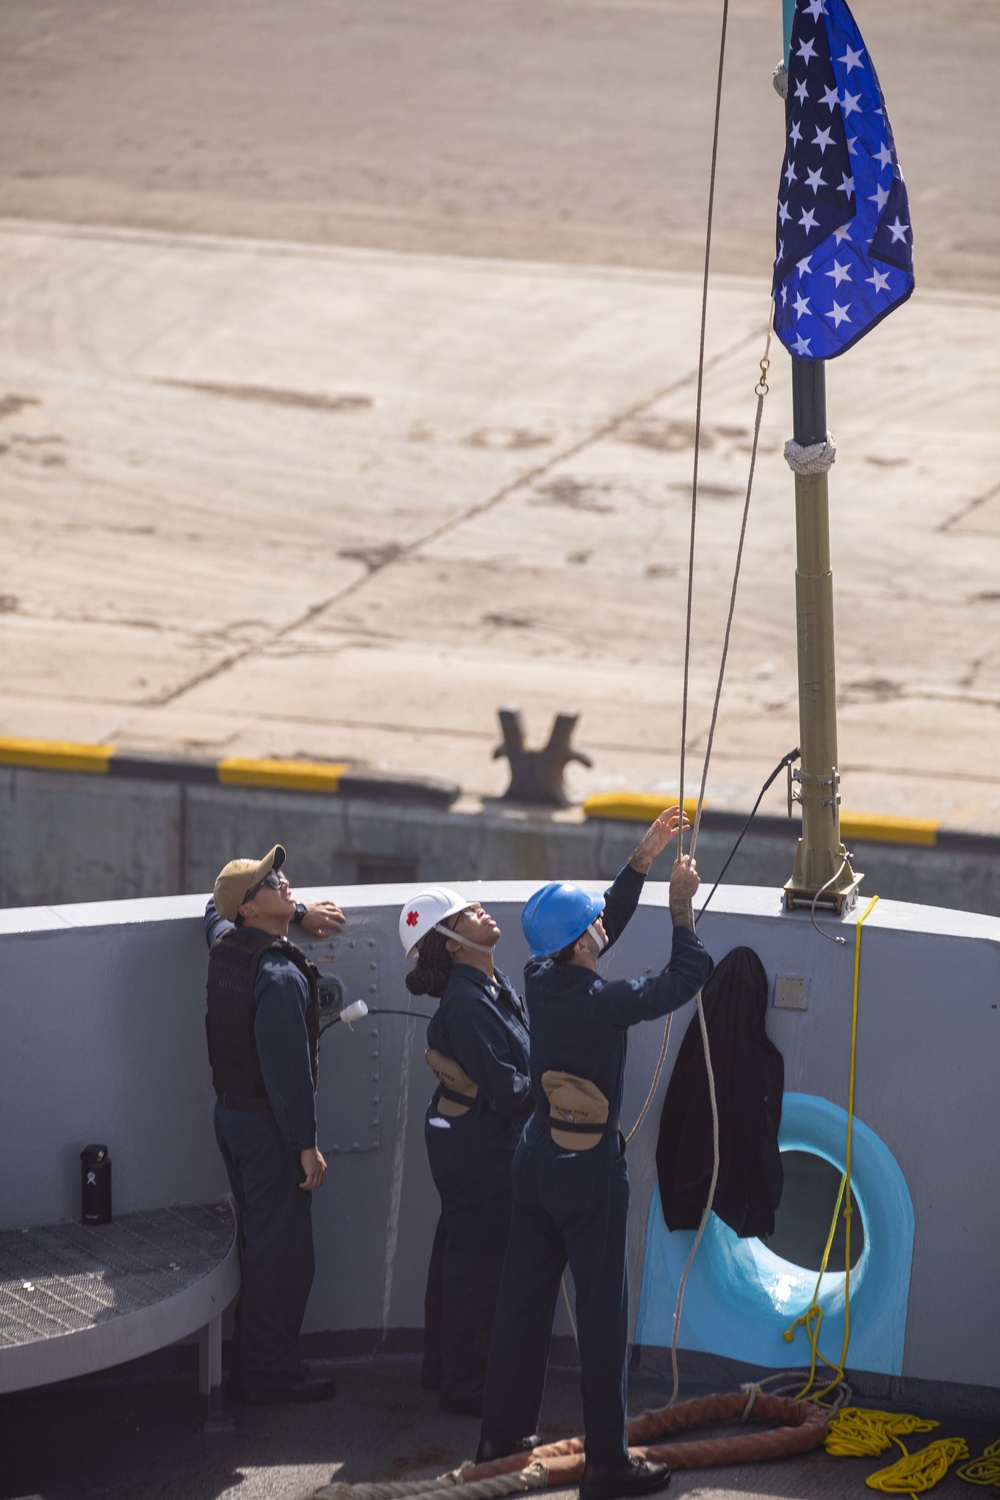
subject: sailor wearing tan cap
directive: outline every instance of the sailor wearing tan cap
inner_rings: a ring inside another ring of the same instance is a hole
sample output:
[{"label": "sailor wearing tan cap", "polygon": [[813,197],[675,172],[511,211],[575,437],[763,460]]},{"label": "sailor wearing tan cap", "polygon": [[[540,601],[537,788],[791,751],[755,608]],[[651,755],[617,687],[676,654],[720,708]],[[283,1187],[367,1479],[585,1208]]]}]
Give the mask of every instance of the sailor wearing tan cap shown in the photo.
[{"label": "sailor wearing tan cap", "polygon": [[323,1185],[327,1166],[317,1146],[315,1100],[318,1065],[318,971],[287,935],[292,922],[317,935],[341,930],[345,918],[334,902],[322,901],[298,908],[282,869],[286,851],[278,844],[262,860],[232,859],[221,872],[206,910],[205,929],[210,948],[206,1019],[210,1062],[216,1094],[215,1130],[240,1217],[242,1281],[236,1312],[231,1388],[238,1399],[254,1404],[314,1401],[334,1396],[335,1381],[311,1373],[298,1357],[297,1342],[314,1273],[310,1195]]},{"label": "sailor wearing tan cap", "polygon": [[521,1450],[538,1421],[559,1284],[567,1263],[573,1273],[580,1352],[586,1460],[580,1500],[610,1500],[661,1490],[669,1480],[668,1466],[629,1458],[626,1434],[626,1353],[628,1318],[626,1233],[630,1183],[619,1124],[629,1027],[662,1016],[694,998],[711,971],[711,961],[694,931],[692,898],[700,882],[692,858],[683,855],[672,867],[669,901],[673,928],[671,959],[660,974],[633,980],[604,980],[597,972],[598,959],[620,935],[636,910],[649,865],[676,833],[681,813],[672,807],[653,823],[603,898],[566,883],[551,883],[535,893],[524,908],[521,922],[533,956],[524,973],[532,1040],[531,1071],[537,1110],[524,1131],[513,1164],[514,1201],[510,1232],[491,1341],[478,1463]]},{"label": "sailor wearing tan cap", "polygon": [[464,1415],[480,1415],[492,1319],[507,1240],[511,1206],[511,1160],[533,1103],[528,1066],[528,1026],[523,1001],[493,959],[501,928],[480,905],[450,888],[434,887],[417,893],[403,907],[398,928],[404,951],[418,961],[405,980],[411,993],[440,997],[440,1003],[428,1026],[426,1059],[438,1082],[425,1119],[425,1136],[431,1173],[441,1199],[441,1212],[432,1249],[425,1301],[424,1356],[420,1382],[427,1388],[439,1389],[441,1410]]}]

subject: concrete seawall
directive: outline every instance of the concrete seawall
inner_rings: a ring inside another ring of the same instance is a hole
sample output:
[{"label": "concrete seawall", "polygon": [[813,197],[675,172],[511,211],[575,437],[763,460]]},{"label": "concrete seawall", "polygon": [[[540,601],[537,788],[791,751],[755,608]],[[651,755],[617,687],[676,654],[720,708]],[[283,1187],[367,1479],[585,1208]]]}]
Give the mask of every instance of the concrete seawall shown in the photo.
[{"label": "concrete seawall", "polygon": [[[161,775],[113,777],[0,765],[0,906],[15,906],[170,895],[208,891],[220,866],[235,854],[262,851],[278,840],[288,847],[291,879],[302,886],[492,879],[610,878],[628,857],[641,825],[620,820],[585,818],[579,808],[555,814],[464,798],[453,808],[407,804],[403,800],[191,783]],[[848,838],[866,894],[1000,916],[1000,839],[941,830],[931,847]],[[781,887],[790,874],[799,822],[761,815],[753,824],[727,873],[727,883]],[[717,878],[741,828],[744,816],[709,810],[704,815],[697,850],[700,869],[708,882]]]}]

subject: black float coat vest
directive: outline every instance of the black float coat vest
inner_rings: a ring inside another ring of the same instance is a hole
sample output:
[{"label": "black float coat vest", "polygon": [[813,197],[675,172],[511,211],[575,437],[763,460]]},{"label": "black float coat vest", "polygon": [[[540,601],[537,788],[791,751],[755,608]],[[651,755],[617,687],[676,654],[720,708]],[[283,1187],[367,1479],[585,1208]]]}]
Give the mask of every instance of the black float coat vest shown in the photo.
[{"label": "black float coat vest", "polygon": [[295,944],[258,929],[235,926],[217,940],[209,955],[206,1026],[214,1089],[218,1095],[227,1094],[245,1099],[257,1099],[267,1104],[267,1094],[260,1066],[254,1028],[257,1005],[254,988],[261,959],[268,952],[280,954],[305,976],[310,992],[305,1016],[314,1089],[318,1078],[319,1036],[318,970]]},{"label": "black float coat vest", "polygon": [[[747,947],[736,947],[720,961],[702,991],[719,1115],[720,1167],[712,1209],[741,1237],[765,1237],[773,1232],[783,1184],[783,1169],[778,1145],[784,1073],[782,1056],[764,1032],[769,982],[758,955]],[[668,1230],[698,1229],[708,1196],[714,1161],[712,1114],[700,1026],[693,1019],[680,1047],[663,1106],[656,1156],[662,1210]]]}]

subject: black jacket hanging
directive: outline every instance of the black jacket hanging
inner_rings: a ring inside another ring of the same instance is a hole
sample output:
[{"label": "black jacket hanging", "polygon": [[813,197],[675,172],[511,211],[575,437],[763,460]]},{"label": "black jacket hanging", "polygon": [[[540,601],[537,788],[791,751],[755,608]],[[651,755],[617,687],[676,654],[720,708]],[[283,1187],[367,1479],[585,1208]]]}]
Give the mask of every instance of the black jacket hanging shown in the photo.
[{"label": "black jacket hanging", "polygon": [[[750,948],[736,947],[719,963],[704,987],[703,1000],[719,1112],[720,1164],[713,1209],[740,1237],[766,1237],[774,1231],[774,1216],[783,1188],[783,1170],[777,1141],[783,1086],[783,1058],[765,1034],[768,982],[760,959]],[[707,1199],[713,1168],[713,1125],[701,1029],[695,1016],[684,1037],[668,1087],[661,1118],[656,1158],[662,1209],[669,1230],[698,1228]]]}]

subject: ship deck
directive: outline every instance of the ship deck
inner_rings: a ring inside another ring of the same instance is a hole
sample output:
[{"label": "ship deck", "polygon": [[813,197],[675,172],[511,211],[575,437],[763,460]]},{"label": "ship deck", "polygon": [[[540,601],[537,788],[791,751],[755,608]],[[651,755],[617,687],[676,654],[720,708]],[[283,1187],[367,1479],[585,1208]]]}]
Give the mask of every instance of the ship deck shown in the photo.
[{"label": "ship deck", "polygon": [[[473,1455],[479,1432],[477,1421],[439,1413],[435,1394],[419,1389],[417,1359],[412,1356],[337,1360],[338,1395],[333,1402],[311,1406],[259,1408],[224,1406],[225,1431],[205,1432],[205,1400],[198,1393],[193,1348],[174,1348],[113,1371],[15,1395],[0,1400],[0,1500],[90,1500],[110,1496],[117,1500],[223,1500],[305,1500],[334,1479],[340,1482],[417,1480],[448,1471]],[[821,1451],[780,1462],[674,1473],[670,1494],[716,1500],[733,1495],[801,1500],[846,1500],[866,1494],[865,1477],[894,1459],[892,1453],[879,1460],[832,1459]],[[580,1417],[577,1371],[563,1366],[550,1371],[540,1431],[550,1442],[578,1432]],[[938,1436],[964,1435],[974,1456],[999,1433],[975,1423],[943,1422],[936,1432],[911,1439],[911,1451]],[[635,1371],[630,1382],[630,1411],[665,1405],[670,1388],[660,1379]],[[969,1500],[975,1492],[952,1472],[934,1489],[936,1500]],[[686,1383],[681,1399],[706,1393]],[[553,1497],[576,1496],[576,1489],[553,1491]]]}]

